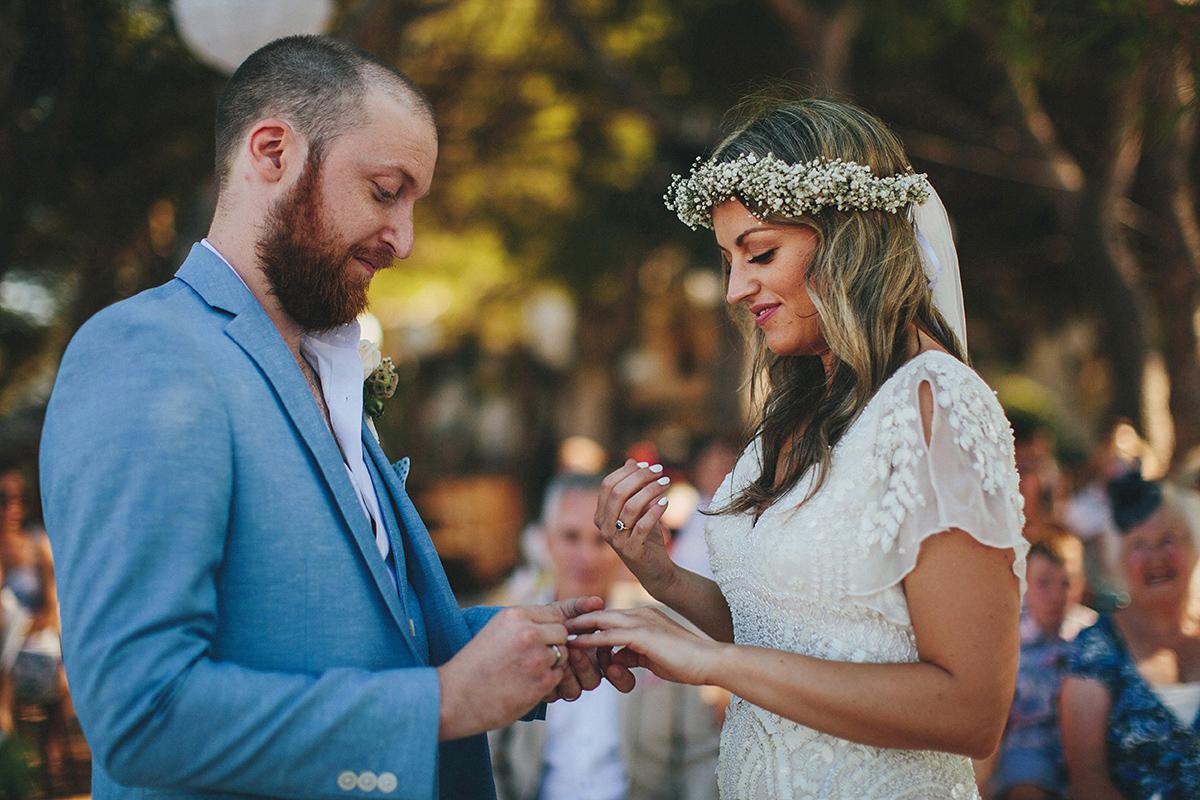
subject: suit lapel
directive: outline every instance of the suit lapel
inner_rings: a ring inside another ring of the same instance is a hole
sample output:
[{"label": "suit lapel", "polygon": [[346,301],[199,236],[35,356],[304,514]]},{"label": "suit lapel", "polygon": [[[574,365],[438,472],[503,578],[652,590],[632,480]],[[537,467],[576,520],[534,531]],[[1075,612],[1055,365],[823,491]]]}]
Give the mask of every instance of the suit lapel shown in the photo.
[{"label": "suit lapel", "polygon": [[196,244],[176,275],[194,289],[211,305],[235,315],[226,326],[226,332],[257,365],[273,388],[285,413],[289,417],[320,470],[332,499],[363,556],[366,565],[398,625],[407,637],[409,628],[396,588],[376,546],[370,522],[359,503],[340,451],[291,353],[269,317],[238,276],[214,254],[202,245]]},{"label": "suit lapel", "polygon": [[[408,573],[420,604],[429,645],[429,663],[440,667],[469,641],[471,635],[447,580],[442,565],[426,528],[404,487],[410,461],[406,457],[394,465],[389,463],[380,445],[364,422],[363,439],[367,460],[372,463],[386,490],[380,497],[381,507],[388,500],[399,523],[392,537],[393,550],[412,560]],[[490,770],[462,769],[463,764],[490,764],[487,736],[481,734],[439,744],[438,797],[493,799],[496,794]]]},{"label": "suit lapel", "polygon": [[373,459],[383,481],[399,522],[398,536],[403,536],[405,541],[392,546],[405,553],[412,563],[408,565],[408,574],[419,599],[427,632],[431,663],[436,666],[445,662],[470,640],[470,633],[444,573],[444,569],[425,526],[404,487],[402,473],[407,474],[408,460],[404,459],[394,466],[390,465],[379,444],[364,425],[363,441],[369,459]]},{"label": "suit lapel", "polygon": [[[421,601],[408,573],[406,537],[395,513],[395,505],[383,476],[391,471],[384,458],[382,467],[377,459],[368,454],[364,437],[364,452],[368,470],[371,476],[389,539],[397,583],[397,593],[405,619],[401,627],[404,638],[413,654],[416,664],[429,665],[428,626],[425,622]],[[413,619],[421,619],[421,633],[415,628]]]}]

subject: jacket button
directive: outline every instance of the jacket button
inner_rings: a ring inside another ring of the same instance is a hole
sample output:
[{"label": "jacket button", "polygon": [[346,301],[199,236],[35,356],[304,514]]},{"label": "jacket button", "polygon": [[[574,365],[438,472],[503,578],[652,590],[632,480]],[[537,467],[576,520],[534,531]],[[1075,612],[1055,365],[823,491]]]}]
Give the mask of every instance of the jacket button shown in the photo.
[{"label": "jacket button", "polygon": [[377,779],[377,790],[383,793],[392,793],[397,787],[398,781],[394,773],[388,772],[380,773]]},{"label": "jacket button", "polygon": [[377,783],[377,778],[376,774],[370,771],[364,771],[358,775],[357,783],[357,787],[364,792],[369,792],[375,790]]},{"label": "jacket button", "polygon": [[358,781],[358,776],[352,771],[347,770],[340,773],[337,778],[337,784],[340,789],[344,791],[349,791],[357,787]]}]

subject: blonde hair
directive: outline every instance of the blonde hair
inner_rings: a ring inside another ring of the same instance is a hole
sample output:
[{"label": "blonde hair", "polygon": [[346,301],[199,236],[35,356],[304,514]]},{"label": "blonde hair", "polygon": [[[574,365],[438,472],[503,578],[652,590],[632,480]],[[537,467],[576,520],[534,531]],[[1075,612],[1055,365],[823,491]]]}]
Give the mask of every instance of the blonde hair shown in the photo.
[{"label": "blonde hair", "polygon": [[[962,361],[968,358],[949,325],[934,306],[913,226],[904,213],[827,209],[797,217],[763,216],[773,223],[805,226],[817,232],[818,242],[805,274],[806,288],[819,313],[821,331],[836,360],[827,376],[819,356],[779,356],[767,350],[760,330],[752,334],[753,360],[752,396],[764,391],[754,430],[762,445],[762,472],[715,513],[760,512],[791,490],[811,468],[817,471],[805,501],[820,491],[831,465],[831,451],[879,388],[907,358],[907,331],[913,323]],[[869,166],[877,176],[897,175],[911,170],[901,144],[879,119],[852,105],[831,99],[782,100],[770,96],[750,98],[734,110],[748,119],[715,148],[713,160],[726,161],[750,153],[802,164],[817,158],[839,159]]]}]

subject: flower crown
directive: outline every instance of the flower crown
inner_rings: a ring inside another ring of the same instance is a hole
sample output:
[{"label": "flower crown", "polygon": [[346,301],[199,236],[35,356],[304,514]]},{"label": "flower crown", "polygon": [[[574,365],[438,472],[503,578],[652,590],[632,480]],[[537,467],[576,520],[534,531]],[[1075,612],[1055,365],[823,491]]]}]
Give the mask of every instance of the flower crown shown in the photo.
[{"label": "flower crown", "polygon": [[664,198],[667,207],[693,229],[712,226],[711,217],[714,206],[735,195],[754,206],[751,210],[757,215],[778,214],[793,216],[816,212],[826,207],[835,207],[839,210],[881,210],[894,213],[910,202],[923,203],[929,196],[931,188],[926,175],[909,171],[895,176],[875,177],[870,167],[847,161],[819,157],[806,163],[791,164],[769,153],[763,157],[747,152],[730,161],[697,160],[689,176],[674,175]]}]

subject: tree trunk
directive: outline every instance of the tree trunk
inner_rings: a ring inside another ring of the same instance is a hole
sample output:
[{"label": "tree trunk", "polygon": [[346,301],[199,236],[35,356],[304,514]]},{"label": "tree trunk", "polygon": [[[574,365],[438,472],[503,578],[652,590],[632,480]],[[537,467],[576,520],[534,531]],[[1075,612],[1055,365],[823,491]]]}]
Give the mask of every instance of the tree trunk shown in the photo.
[{"label": "tree trunk", "polygon": [[788,29],[797,48],[797,52],[803,66],[811,70],[818,82],[823,82],[826,90],[835,93],[847,92],[847,73],[850,65],[851,45],[862,24],[865,12],[861,0],[845,0],[831,4],[821,4],[829,8],[825,11],[818,10],[813,3],[796,0],[766,0],[766,4]]},{"label": "tree trunk", "polygon": [[1150,195],[1146,203],[1155,218],[1150,245],[1153,262],[1152,280],[1147,281],[1155,298],[1160,332],[1159,340],[1170,381],[1170,410],[1175,432],[1172,466],[1177,466],[1200,443],[1200,368],[1195,320],[1200,294],[1200,226],[1197,222],[1195,195],[1187,173],[1196,148],[1196,110],[1182,96],[1196,91],[1196,83],[1183,58],[1175,58],[1156,76],[1150,121],[1159,134],[1148,138],[1145,156]]},{"label": "tree trunk", "polygon": [[1101,175],[1091,177],[1080,198],[1078,256],[1083,276],[1097,302],[1101,326],[1101,346],[1111,366],[1110,416],[1127,418],[1143,431],[1143,386],[1150,328],[1146,302],[1140,286],[1140,271],[1129,243],[1129,232],[1122,223],[1121,210],[1129,195],[1142,151],[1143,131],[1140,112],[1145,94],[1145,76],[1141,73],[1134,76],[1121,87],[1116,98]]}]

